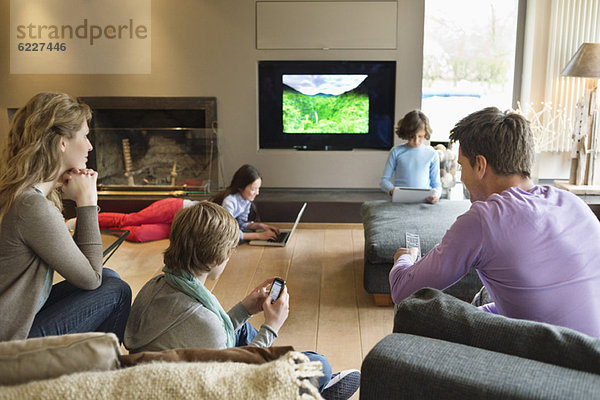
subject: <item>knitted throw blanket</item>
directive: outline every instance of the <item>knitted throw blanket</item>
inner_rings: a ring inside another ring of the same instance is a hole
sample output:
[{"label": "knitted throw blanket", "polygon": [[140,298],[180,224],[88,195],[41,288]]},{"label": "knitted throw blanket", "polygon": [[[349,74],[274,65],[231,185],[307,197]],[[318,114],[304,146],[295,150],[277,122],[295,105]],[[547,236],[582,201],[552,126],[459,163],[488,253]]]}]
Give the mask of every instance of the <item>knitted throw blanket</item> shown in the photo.
[{"label": "knitted throw blanket", "polygon": [[262,364],[249,364],[229,362],[161,362],[142,364],[137,366],[113,371],[77,373],[53,379],[33,382],[16,386],[0,386],[0,399],[113,399],[278,399],[322,399],[316,387],[311,384],[309,379],[322,375],[320,362],[310,362],[304,354],[297,352],[290,352],[276,360]]}]

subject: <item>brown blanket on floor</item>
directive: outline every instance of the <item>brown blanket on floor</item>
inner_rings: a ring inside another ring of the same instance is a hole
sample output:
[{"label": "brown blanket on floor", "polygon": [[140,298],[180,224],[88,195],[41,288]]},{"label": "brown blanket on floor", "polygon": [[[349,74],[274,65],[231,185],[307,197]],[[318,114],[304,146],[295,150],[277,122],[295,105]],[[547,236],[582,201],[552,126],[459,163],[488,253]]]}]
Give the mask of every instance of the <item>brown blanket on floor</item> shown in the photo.
[{"label": "brown blanket on floor", "polygon": [[218,350],[213,349],[191,348],[185,348],[161,351],[157,352],[143,352],[126,355],[119,355],[119,360],[121,363],[122,367],[128,367],[143,363],[155,361],[186,362],[211,361],[230,361],[251,364],[260,364],[275,360],[279,358],[290,351],[294,351],[293,346],[280,346],[263,348],[252,346],[242,346],[238,347]]}]

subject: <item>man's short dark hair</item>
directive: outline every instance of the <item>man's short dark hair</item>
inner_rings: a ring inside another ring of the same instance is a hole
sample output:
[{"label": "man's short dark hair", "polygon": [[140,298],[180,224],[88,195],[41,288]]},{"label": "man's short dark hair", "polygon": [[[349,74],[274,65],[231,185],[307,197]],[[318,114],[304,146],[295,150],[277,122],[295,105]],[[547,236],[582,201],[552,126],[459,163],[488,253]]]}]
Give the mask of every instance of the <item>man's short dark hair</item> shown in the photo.
[{"label": "man's short dark hair", "polygon": [[489,107],[473,113],[459,121],[451,131],[450,138],[452,142],[459,142],[461,152],[469,161],[474,166],[477,154],[485,157],[488,163],[498,175],[512,175],[516,174],[526,178],[530,177],[535,158],[534,141],[529,122],[520,114],[509,111],[503,112],[495,107]]}]

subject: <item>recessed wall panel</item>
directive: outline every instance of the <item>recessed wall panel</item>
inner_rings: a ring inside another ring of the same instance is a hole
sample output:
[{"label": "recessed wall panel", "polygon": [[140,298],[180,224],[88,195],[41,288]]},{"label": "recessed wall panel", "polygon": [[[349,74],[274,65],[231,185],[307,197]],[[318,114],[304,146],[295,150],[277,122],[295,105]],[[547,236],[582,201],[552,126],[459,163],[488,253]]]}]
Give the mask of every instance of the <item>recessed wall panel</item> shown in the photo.
[{"label": "recessed wall panel", "polygon": [[257,26],[257,49],[396,49],[397,27],[397,3],[393,1],[324,2],[260,1],[256,3]]}]

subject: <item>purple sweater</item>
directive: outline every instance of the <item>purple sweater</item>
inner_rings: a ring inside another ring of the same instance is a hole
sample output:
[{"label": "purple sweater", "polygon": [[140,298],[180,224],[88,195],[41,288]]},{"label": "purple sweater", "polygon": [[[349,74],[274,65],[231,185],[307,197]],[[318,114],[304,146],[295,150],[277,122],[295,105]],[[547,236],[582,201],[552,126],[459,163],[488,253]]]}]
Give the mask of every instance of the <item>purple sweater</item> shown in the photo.
[{"label": "purple sweater", "polygon": [[442,239],[427,255],[414,265],[409,255],[400,256],[389,275],[393,300],[396,304],[423,286],[444,289],[456,282],[474,267],[494,300],[498,314],[510,317],[544,322],[574,329],[595,337],[600,337],[600,223],[588,206],[574,194],[547,186],[536,186],[529,192],[513,187],[499,194],[493,194],[485,201],[474,202],[469,211],[459,217]]}]

